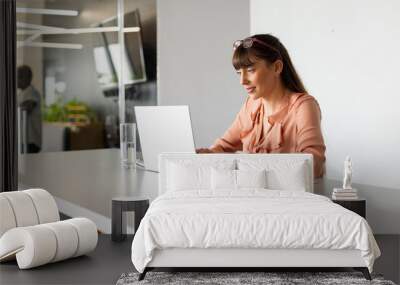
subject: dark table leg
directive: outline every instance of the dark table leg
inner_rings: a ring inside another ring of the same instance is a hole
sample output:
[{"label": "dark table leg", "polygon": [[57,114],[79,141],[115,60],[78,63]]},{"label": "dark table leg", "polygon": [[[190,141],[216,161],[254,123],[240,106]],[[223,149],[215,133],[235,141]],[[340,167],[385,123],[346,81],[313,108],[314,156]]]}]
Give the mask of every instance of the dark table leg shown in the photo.
[{"label": "dark table leg", "polygon": [[125,226],[126,229],[126,225],[123,225],[126,221],[123,217],[123,205],[124,204],[119,201],[112,201],[112,241],[122,241],[126,238],[126,234],[123,234],[123,230],[124,226]]},{"label": "dark table leg", "polygon": [[126,233],[127,229],[127,223],[126,219],[125,212],[129,211],[133,211],[135,214],[135,234],[140,223],[146,212],[149,206],[149,200],[141,200],[137,201],[133,200],[132,201],[128,200],[112,200],[112,241],[124,241],[127,237]]},{"label": "dark table leg", "polygon": [[149,206],[149,204],[147,201],[136,205],[135,206],[134,213],[135,211],[135,234],[137,231],[141,221],[145,214]]}]

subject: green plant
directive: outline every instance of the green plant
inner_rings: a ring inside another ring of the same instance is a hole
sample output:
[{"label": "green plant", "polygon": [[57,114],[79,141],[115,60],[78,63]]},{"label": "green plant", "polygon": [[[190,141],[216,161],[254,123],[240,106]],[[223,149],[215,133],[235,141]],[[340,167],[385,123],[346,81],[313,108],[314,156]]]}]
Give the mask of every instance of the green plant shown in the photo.
[{"label": "green plant", "polygon": [[65,103],[63,101],[60,97],[56,102],[48,106],[44,106],[43,116],[43,120],[47,122],[69,122],[71,117],[75,115],[86,116],[90,122],[97,122],[97,117],[95,113],[87,104],[80,101],[75,98]]},{"label": "green plant", "polygon": [[48,106],[44,106],[43,119],[44,121],[49,122],[66,122],[67,120],[66,113],[62,99],[58,99],[56,102]]}]

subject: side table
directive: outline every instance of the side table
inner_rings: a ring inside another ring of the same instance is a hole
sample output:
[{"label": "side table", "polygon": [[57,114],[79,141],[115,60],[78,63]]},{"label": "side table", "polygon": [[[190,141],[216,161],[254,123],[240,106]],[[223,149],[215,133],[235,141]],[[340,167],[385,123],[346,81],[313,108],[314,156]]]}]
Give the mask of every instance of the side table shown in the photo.
[{"label": "side table", "polygon": [[135,216],[135,232],[136,232],[142,219],[144,216],[149,206],[149,199],[145,197],[116,197],[112,199],[112,236],[111,234],[112,241],[122,241],[127,238],[126,232],[127,226],[125,217],[124,212],[133,211]]},{"label": "side table", "polygon": [[333,199],[332,201],[337,204],[338,204],[347,209],[356,213],[361,216],[361,217],[366,218],[366,199],[345,200],[335,200]]}]

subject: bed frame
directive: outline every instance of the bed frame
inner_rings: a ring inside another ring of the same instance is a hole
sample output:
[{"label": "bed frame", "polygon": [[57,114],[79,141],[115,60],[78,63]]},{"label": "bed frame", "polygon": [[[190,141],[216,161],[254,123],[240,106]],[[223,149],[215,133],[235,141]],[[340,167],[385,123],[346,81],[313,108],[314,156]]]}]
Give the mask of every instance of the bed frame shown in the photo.
[{"label": "bed frame", "polygon": [[139,280],[143,280],[147,272],[157,268],[201,268],[213,271],[212,269],[228,268],[234,271],[254,271],[254,269],[264,269],[279,268],[284,268],[288,271],[295,268],[327,268],[352,268],[363,273],[364,277],[368,280],[372,279],[359,250],[292,249],[239,249],[235,248],[219,249],[194,249],[170,248],[172,249],[156,250],[154,253],[153,259],[139,276]]},{"label": "bed frame", "polygon": [[[275,268],[284,268],[290,271],[290,268],[311,268],[352,268],[363,273],[364,277],[368,280],[372,279],[359,250],[303,249],[277,249],[221,248],[200,249],[194,248],[170,248],[170,249],[155,250],[152,261],[148,264],[143,273],[139,274],[139,280],[143,280],[147,272],[154,269],[169,268],[182,268],[189,269],[200,268],[210,270],[223,268],[235,271],[250,271]],[[238,158],[253,158],[257,159],[258,155],[252,154],[205,154],[200,156],[195,154],[174,153],[176,154],[160,154],[159,165],[160,174],[159,181],[159,194],[166,192],[166,173],[167,161],[173,160],[192,159],[217,160],[222,158],[225,160],[234,160]],[[311,154],[263,154],[263,160],[267,155],[269,160],[293,159],[306,161],[309,170],[306,191],[313,192],[313,158]]]}]

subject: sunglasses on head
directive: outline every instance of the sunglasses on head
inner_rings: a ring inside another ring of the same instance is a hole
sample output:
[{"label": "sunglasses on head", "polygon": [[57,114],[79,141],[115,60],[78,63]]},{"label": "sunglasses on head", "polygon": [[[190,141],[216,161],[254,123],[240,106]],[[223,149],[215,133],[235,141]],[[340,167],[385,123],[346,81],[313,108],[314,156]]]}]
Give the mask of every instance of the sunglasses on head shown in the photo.
[{"label": "sunglasses on head", "polygon": [[240,46],[247,49],[252,47],[254,43],[257,43],[263,46],[273,50],[277,52],[280,56],[280,53],[278,49],[256,38],[251,37],[240,40],[236,40],[233,44],[233,49],[235,50]]}]

